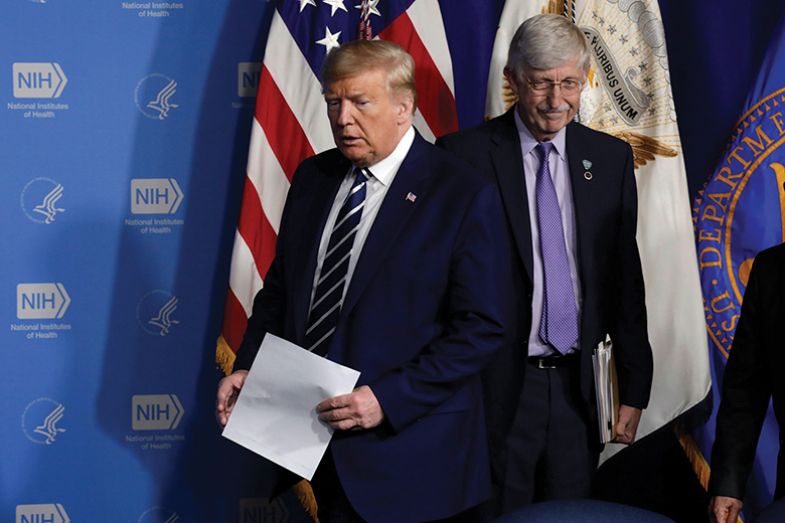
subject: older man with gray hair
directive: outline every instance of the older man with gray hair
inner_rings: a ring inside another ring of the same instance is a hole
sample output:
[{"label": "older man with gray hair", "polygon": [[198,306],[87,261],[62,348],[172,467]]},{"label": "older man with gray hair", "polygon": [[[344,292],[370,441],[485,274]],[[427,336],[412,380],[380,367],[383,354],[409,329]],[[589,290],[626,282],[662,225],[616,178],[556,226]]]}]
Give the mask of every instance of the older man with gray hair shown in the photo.
[{"label": "older man with gray hair", "polygon": [[621,403],[614,441],[630,444],[634,440],[642,409],[648,405],[652,375],[652,357],[647,331],[643,281],[636,239],[637,200],[632,151],[624,142],[574,122],[590,66],[590,54],[581,30],[562,15],[539,15],[526,20],[517,30],[510,45],[505,76],[518,101],[507,113],[480,126],[442,138],[438,144],[494,176],[501,192],[519,277],[510,283],[518,297],[517,342],[498,355],[486,375],[485,390],[494,474],[500,507],[504,512],[533,501],[589,497],[600,451],[592,361],[593,350],[609,335],[613,339]]}]

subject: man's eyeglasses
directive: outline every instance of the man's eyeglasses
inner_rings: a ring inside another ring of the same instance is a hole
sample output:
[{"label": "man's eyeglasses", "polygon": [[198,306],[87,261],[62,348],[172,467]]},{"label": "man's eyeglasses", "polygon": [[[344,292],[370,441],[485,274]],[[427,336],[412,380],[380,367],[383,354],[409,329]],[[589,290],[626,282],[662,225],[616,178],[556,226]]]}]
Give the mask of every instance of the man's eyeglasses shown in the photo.
[{"label": "man's eyeglasses", "polygon": [[539,79],[533,79],[525,78],[532,90],[537,93],[543,93],[548,92],[554,89],[558,86],[563,94],[573,94],[579,91],[583,85],[583,81],[573,78],[569,78],[556,82],[551,80]]}]

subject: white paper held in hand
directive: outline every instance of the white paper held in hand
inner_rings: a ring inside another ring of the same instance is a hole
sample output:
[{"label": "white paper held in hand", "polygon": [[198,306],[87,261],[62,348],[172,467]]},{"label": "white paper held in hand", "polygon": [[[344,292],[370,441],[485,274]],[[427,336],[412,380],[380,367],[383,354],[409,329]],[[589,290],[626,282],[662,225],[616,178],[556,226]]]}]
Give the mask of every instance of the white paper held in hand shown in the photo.
[{"label": "white paper held in hand", "polygon": [[333,429],[319,419],[314,407],[320,402],[334,396],[351,393],[359,378],[359,372],[312,353],[294,344],[268,333],[266,334],[250,370],[222,435],[306,479],[311,479],[332,437]]}]

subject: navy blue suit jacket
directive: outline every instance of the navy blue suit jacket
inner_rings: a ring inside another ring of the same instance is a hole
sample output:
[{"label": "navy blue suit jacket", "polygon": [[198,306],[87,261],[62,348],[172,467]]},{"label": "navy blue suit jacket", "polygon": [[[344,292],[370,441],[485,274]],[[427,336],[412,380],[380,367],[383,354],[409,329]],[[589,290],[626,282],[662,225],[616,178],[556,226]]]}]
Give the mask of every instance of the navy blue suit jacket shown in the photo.
[{"label": "navy blue suit jacket", "polygon": [[[417,136],[387,193],[358,260],[328,352],[328,358],[361,371],[359,385],[368,384],[381,404],[386,420],[373,430],[337,432],[330,446],[341,483],[356,511],[371,522],[424,521],[446,517],[479,503],[489,496],[489,470],[479,374],[496,350],[501,347],[512,311],[507,284],[511,279],[509,247],[499,195],[495,183]],[[248,369],[266,331],[299,344],[304,338],[319,241],[336,192],[351,165],[335,148],[304,161],[295,173],[282,217],[275,260],[255,301],[245,338],[239,350],[235,369]],[[406,198],[409,192],[416,196],[415,202]]]},{"label": "navy blue suit jacket", "polygon": [[[649,400],[653,368],[651,349],[648,341],[644,286],[636,240],[637,198],[632,151],[625,142],[577,123],[570,123],[566,129],[566,144],[573,200],[577,241],[577,261],[582,300],[580,324],[581,392],[585,402],[587,420],[592,428],[597,427],[592,364],[591,357],[597,344],[609,333],[613,340],[619,383],[620,401],[627,405],[645,409]],[[488,379],[489,425],[494,449],[501,449],[515,412],[524,373],[528,338],[531,326],[532,258],[532,238],[520,141],[512,110],[478,127],[442,137],[437,143],[472,165],[495,177],[501,193],[509,229],[513,238],[515,256],[521,279],[509,283],[520,294],[517,333],[519,342],[501,354]],[[591,162],[589,170],[584,166],[583,160]]]}]

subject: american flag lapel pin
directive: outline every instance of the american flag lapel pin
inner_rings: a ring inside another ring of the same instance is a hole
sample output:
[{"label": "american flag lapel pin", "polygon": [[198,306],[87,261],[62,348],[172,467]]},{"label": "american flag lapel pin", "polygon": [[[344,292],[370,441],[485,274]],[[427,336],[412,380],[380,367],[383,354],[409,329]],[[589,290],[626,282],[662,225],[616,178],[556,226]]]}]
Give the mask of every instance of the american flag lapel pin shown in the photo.
[{"label": "american flag lapel pin", "polygon": [[414,193],[410,192],[408,192],[405,199],[410,202],[414,203],[417,197]]}]

